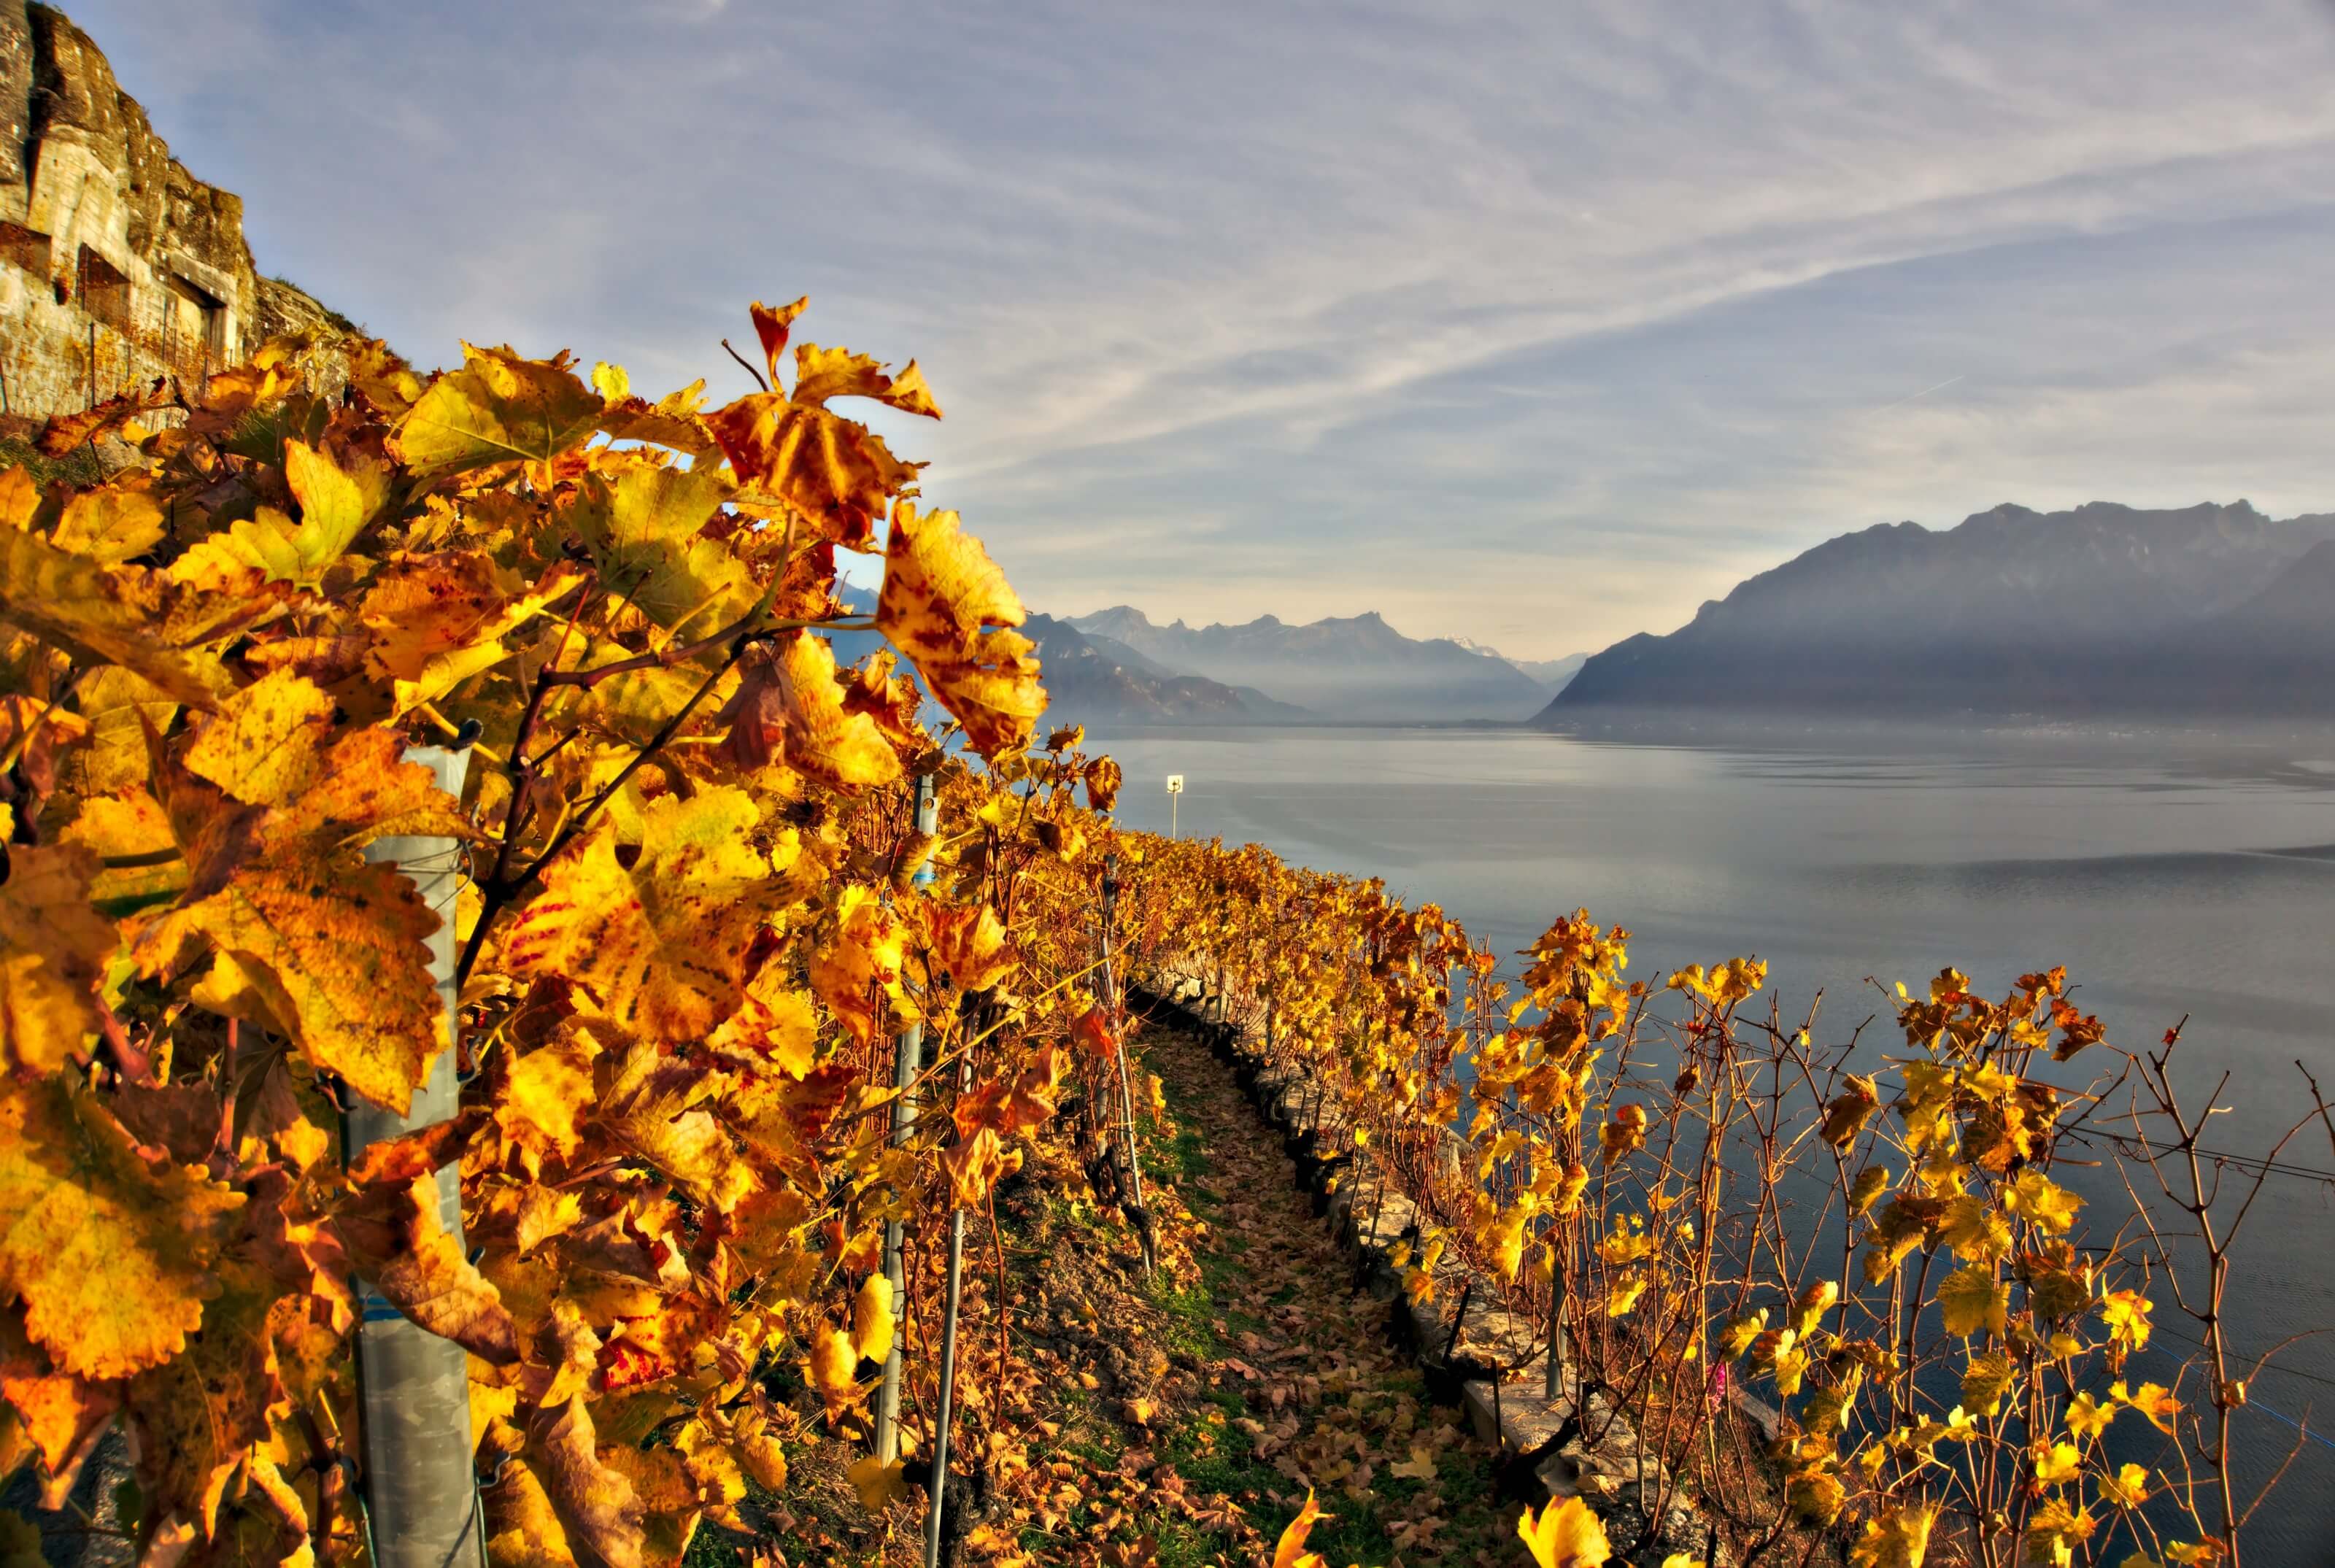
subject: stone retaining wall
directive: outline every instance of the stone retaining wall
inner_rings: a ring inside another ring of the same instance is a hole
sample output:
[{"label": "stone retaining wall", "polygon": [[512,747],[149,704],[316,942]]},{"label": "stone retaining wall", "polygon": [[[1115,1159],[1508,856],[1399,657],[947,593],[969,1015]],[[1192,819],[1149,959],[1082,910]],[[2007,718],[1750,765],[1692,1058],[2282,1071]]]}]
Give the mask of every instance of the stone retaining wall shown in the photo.
[{"label": "stone retaining wall", "polygon": [[[1265,1123],[1280,1133],[1295,1166],[1295,1178],[1355,1263],[1354,1285],[1392,1303],[1393,1332],[1416,1358],[1433,1398],[1462,1406],[1479,1437],[1501,1449],[1500,1486],[1537,1507],[1555,1498],[1580,1495],[1603,1515],[1618,1560],[1657,1563],[1677,1551],[1720,1568],[1729,1561],[1710,1522],[1691,1505],[1675,1498],[1659,1529],[1647,1528],[1646,1507],[1662,1490],[1661,1461],[1642,1450],[1630,1418],[1594,1389],[1587,1396],[1585,1422],[1574,1419],[1579,1380],[1569,1356],[1561,1359],[1556,1396],[1546,1395],[1546,1360],[1537,1326],[1501,1311],[1498,1286],[1448,1257],[1438,1268],[1432,1299],[1414,1301],[1394,1260],[1399,1246],[1417,1247],[1421,1233],[1419,1207],[1353,1150],[1337,1112],[1303,1081],[1270,1062],[1255,1031],[1210,1017],[1216,1010],[1191,977],[1178,975],[1161,984],[1162,994],[1130,988],[1130,1009],[1198,1034],[1228,1068]],[[1756,1401],[1739,1399],[1739,1414],[1772,1435],[1775,1413]],[[1584,1428],[1603,1434],[1592,1444]]]}]

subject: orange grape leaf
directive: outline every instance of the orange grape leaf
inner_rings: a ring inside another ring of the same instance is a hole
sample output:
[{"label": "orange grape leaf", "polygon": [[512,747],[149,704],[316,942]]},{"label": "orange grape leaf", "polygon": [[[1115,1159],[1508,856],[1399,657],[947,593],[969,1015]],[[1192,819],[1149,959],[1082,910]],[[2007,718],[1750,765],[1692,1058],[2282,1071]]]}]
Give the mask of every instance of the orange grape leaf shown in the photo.
[{"label": "orange grape leaf", "polygon": [[441,697],[461,682],[509,657],[501,639],[567,594],[581,578],[581,572],[561,562],[531,588],[522,589],[483,551],[467,551],[402,557],[389,563],[377,575],[360,608],[359,618],[371,634],[366,658],[368,667],[392,679],[396,710],[402,712]]},{"label": "orange grape leaf", "polygon": [[0,1288],[23,1301],[27,1332],[63,1371],[97,1379],[121,1377],[179,1354],[203,1318],[217,1249],[217,1217],[242,1206],[243,1196],[193,1166],[148,1164],[120,1124],[91,1098],[52,1078],[0,1083]]},{"label": "orange grape leaf", "polygon": [[896,378],[886,373],[877,360],[839,348],[824,348],[806,343],[796,347],[797,378],[790,396],[798,404],[821,405],[835,396],[867,397],[904,411],[936,419],[943,416],[914,360]]},{"label": "orange grape leaf", "polygon": [[1023,1160],[1020,1150],[1005,1151],[996,1130],[985,1125],[953,1144],[942,1156],[942,1165],[951,1181],[954,1200],[960,1205],[970,1209],[983,1207],[999,1179],[1021,1168]]},{"label": "orange grape leaf", "polygon": [[268,1441],[272,1418],[290,1414],[290,1401],[269,1331],[268,1308],[273,1292],[265,1278],[237,1268],[228,1287],[206,1307],[202,1330],[184,1354],[140,1373],[131,1381],[127,1400],[146,1462],[142,1469],[163,1505],[197,1520],[207,1534],[215,1529],[223,1490],[256,1444]]},{"label": "orange grape leaf", "polygon": [[903,771],[899,757],[871,714],[848,711],[846,689],[838,682],[831,644],[825,638],[801,631],[782,642],[769,656],[764,711],[776,711],[786,761],[790,767],[833,788],[848,789],[892,783]]},{"label": "orange grape leaf", "polygon": [[630,1480],[601,1461],[591,1415],[580,1393],[555,1411],[543,1411],[529,1435],[526,1459],[567,1534],[567,1544],[585,1568],[644,1568],[645,1510]]},{"label": "orange grape leaf", "polygon": [[986,904],[957,907],[925,899],[912,908],[928,947],[935,974],[944,974],[959,991],[973,992],[992,988],[1021,962],[994,913]]},{"label": "orange grape leaf", "polygon": [[699,1039],[740,1005],[744,953],[770,895],[770,862],[749,839],[761,817],[751,796],[733,786],[702,787],[693,798],[661,797],[641,813],[638,856],[628,867],[617,858],[614,823],[604,818],[544,873],[540,895],[522,911],[504,938],[504,959],[517,974],[556,973],[589,993],[600,1014],[657,1040]]},{"label": "orange grape leaf", "polygon": [[779,307],[768,307],[757,300],[750,308],[750,316],[765,355],[769,383],[773,389],[780,385],[780,359],[787,344],[792,324],[808,305],[808,295]]},{"label": "orange grape leaf", "polygon": [[822,407],[794,402],[780,393],[749,393],[705,418],[741,482],[777,497],[830,543],[863,552],[872,547],[875,523],[893,498],[913,483],[922,465],[898,460],[876,433]]},{"label": "orange grape leaf", "polygon": [[571,373],[564,355],[550,361],[528,361],[507,347],[484,349],[464,343],[465,367],[440,376],[402,417],[392,438],[393,451],[406,462],[416,480],[424,482],[484,466],[516,460],[547,462],[595,433],[603,402]]},{"label": "orange grape leaf", "polygon": [[234,689],[234,682],[221,663],[165,645],[155,616],[140,600],[134,577],[118,576],[91,557],[60,549],[40,536],[15,529],[0,529],[0,617],[88,664],[116,664],[138,675],[176,701],[207,710]]},{"label": "orange grape leaf", "polygon": [[990,759],[1026,744],[1047,702],[1029,640],[1008,629],[1026,620],[1026,611],[978,539],[961,533],[957,513],[944,510],[921,518],[911,502],[895,507],[876,616],[877,629],[906,654],[925,678],[935,699],[960,721],[975,749]]},{"label": "orange grape leaf", "polygon": [[1090,806],[1095,811],[1108,813],[1114,808],[1116,797],[1123,782],[1120,765],[1111,757],[1097,757],[1088,762],[1082,771],[1082,779]]},{"label": "orange grape leaf", "polygon": [[460,1344],[473,1355],[493,1365],[508,1365],[519,1360],[516,1326],[497,1289],[469,1260],[441,1218],[439,1183],[433,1176],[423,1174],[406,1179],[390,1179],[364,1188],[356,1205],[341,1217],[337,1227],[357,1273],[411,1321],[431,1332]]},{"label": "orange grape leaf", "polygon": [[15,1313],[0,1318],[0,1396],[13,1410],[48,1473],[42,1507],[62,1508],[83,1462],[109,1425],[121,1402],[120,1385],[55,1371],[45,1356],[26,1341]]},{"label": "orange grape leaf", "polygon": [[1272,1568],[1324,1568],[1323,1560],[1317,1554],[1306,1549],[1306,1540],[1314,1524],[1325,1516],[1318,1505],[1313,1490],[1309,1487],[1304,1505],[1278,1538],[1274,1555]]},{"label": "orange grape leaf", "polygon": [[101,1028],[94,992],[120,943],[115,928],[91,906],[91,888],[101,869],[97,853],[78,844],[46,847],[12,845],[8,857],[8,879],[0,893],[0,1054],[21,1070],[35,1073],[53,1073]]}]

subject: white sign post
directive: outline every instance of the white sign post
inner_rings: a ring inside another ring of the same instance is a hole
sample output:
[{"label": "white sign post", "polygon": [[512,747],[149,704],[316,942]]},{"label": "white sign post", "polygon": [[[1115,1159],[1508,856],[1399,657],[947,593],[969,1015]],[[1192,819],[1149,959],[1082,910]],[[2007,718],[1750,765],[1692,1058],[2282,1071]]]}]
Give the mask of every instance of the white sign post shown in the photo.
[{"label": "white sign post", "polygon": [[1180,794],[1184,791],[1185,778],[1180,773],[1168,776],[1166,783],[1167,791],[1171,798],[1171,838],[1179,837],[1177,822]]}]

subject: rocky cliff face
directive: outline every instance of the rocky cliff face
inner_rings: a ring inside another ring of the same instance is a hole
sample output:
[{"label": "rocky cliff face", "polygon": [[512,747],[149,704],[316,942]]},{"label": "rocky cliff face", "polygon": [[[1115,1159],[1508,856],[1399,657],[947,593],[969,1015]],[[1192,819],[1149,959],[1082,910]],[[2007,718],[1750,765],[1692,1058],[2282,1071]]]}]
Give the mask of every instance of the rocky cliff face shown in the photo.
[{"label": "rocky cliff face", "polygon": [[0,0],[0,371],[8,414],[35,418],[79,408],[160,374],[191,380],[239,360],[273,331],[330,313],[295,288],[258,277],[244,235],[242,198],[199,179],[174,158],[139,103],[122,91],[97,44],[57,10],[20,0]]}]

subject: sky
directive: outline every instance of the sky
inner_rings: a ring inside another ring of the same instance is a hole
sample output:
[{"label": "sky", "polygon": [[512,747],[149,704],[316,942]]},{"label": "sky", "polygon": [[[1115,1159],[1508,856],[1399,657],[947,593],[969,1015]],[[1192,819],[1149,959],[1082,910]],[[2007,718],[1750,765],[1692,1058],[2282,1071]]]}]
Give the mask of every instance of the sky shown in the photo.
[{"label": "sky", "polygon": [[621,363],[650,396],[703,376],[716,402],[751,389],[719,342],[751,346],[747,303],[811,297],[797,336],[922,365],[946,419],[870,418],[991,550],[1032,609],[1064,615],[1129,602],[1162,622],[1381,614],[1411,635],[1468,635],[1520,658],[1547,658],[1677,625],[1741,578],[1838,533],[1900,518],[1943,528],[1988,507],[2250,500],[2273,516],[2335,508],[2335,6],[2323,0],[1877,5],[1839,3],[1389,5],[1202,0],[816,6],[739,0],[492,0],[457,5],[256,0],[67,0],[193,173],[240,193],[258,266],[290,277],[425,366],[458,361],[460,338]]}]

